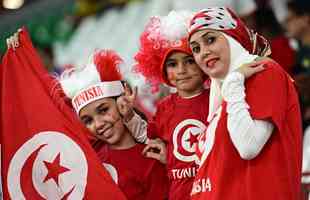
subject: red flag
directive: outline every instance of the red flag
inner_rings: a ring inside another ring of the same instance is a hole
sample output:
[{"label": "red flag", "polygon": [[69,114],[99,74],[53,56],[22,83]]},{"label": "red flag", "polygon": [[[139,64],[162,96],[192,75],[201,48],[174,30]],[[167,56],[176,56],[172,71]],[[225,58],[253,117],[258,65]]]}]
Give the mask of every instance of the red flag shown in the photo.
[{"label": "red flag", "polygon": [[80,200],[85,199],[95,199],[120,200],[125,198],[122,193],[102,166],[94,151],[87,140],[84,127],[77,119],[70,108],[63,103],[62,108],[50,95],[51,91],[55,85],[55,80],[48,75],[31,43],[30,39],[26,31],[22,30],[20,34],[20,46],[14,51],[10,48],[3,59],[1,66],[1,126],[1,134],[2,172],[4,199],[51,199],[55,200],[66,199]]}]

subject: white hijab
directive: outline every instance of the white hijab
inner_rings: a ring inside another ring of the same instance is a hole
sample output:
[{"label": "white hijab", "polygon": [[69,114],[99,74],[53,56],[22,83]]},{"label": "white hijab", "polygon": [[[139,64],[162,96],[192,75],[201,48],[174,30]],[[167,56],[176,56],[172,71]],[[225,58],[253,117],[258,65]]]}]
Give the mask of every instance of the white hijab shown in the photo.
[{"label": "white hijab", "polygon": [[229,70],[227,74],[224,79],[219,79],[213,78],[211,77],[210,95],[209,100],[209,107],[208,122],[209,122],[213,119],[214,115],[221,105],[223,100],[222,94],[221,93],[221,89],[222,83],[227,76],[229,74],[234,71],[235,71],[244,64],[252,62],[257,56],[258,55],[253,55],[248,52],[245,48],[241,46],[242,45],[230,36],[222,32],[222,33],[227,40],[228,40],[230,52],[230,61]]}]

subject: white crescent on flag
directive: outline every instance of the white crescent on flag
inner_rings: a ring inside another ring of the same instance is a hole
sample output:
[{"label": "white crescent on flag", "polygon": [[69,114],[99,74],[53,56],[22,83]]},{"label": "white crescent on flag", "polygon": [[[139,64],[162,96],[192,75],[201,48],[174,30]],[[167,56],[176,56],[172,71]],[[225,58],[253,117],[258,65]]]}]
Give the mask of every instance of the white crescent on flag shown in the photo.
[{"label": "white crescent on flag", "polygon": [[[71,139],[67,136],[59,132],[49,131],[45,132],[40,132],[22,145],[15,154],[12,159],[9,166],[7,183],[8,189],[11,199],[17,199],[21,200],[28,199],[32,199],[33,196],[29,197],[23,193],[22,184],[21,184],[23,177],[22,175],[23,169],[26,165],[32,164],[32,176],[33,190],[42,198],[52,200],[60,200],[66,197],[66,199],[79,200],[83,200],[85,189],[87,182],[87,177],[88,167],[86,158],[80,147]],[[31,157],[34,161],[29,161]]]}]

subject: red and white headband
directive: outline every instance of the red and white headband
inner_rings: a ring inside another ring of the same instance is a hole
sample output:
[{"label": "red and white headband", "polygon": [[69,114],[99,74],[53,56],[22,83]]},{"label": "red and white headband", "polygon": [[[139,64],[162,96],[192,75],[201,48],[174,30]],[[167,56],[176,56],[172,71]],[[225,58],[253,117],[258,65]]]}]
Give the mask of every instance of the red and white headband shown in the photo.
[{"label": "red and white headband", "polygon": [[120,57],[113,51],[109,50],[99,50],[101,51],[96,51],[93,55],[92,61],[82,69],[77,68],[66,71],[61,75],[60,80],[60,84],[63,90],[67,97],[71,99],[72,105],[76,112],[78,114],[82,108],[91,103],[102,98],[120,96],[124,92],[124,88],[121,82],[122,78],[120,71],[119,65],[122,61]]},{"label": "red and white headband", "polygon": [[211,7],[199,11],[199,12],[195,14],[190,23],[189,31],[189,35],[190,35],[199,30],[202,30],[208,28],[208,29],[221,30],[233,29],[237,27],[237,21],[235,20],[227,9],[222,7]]},{"label": "red and white headband", "polygon": [[220,31],[230,36],[238,42],[248,51],[252,54],[263,56],[269,55],[271,53],[270,46],[267,40],[262,36],[247,28],[247,27],[243,22],[233,11],[228,8],[222,7],[210,7],[199,11],[192,17],[188,31],[189,31],[189,40],[191,36],[195,32],[206,29],[211,29]]},{"label": "red and white headband", "polygon": [[124,88],[121,82],[122,81],[113,81],[109,82],[101,82],[97,84],[91,86],[81,91],[72,98],[72,104],[77,114],[78,113],[82,108],[90,103],[103,98],[110,97],[120,96],[124,91]]}]

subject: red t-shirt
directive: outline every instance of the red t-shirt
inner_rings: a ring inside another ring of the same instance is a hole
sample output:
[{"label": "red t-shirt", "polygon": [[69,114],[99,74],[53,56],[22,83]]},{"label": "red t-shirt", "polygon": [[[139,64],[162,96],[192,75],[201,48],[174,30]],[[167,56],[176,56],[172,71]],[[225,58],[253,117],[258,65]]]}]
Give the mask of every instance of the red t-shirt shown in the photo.
[{"label": "red t-shirt", "polygon": [[125,195],[129,200],[163,200],[167,199],[168,195],[168,179],[167,179],[165,166],[156,160],[147,158],[142,155],[142,151],[145,146],[144,144],[136,144],[135,146],[129,149],[120,150],[116,150],[110,149],[105,145],[98,151],[98,155],[103,164],[114,180],[118,185]]},{"label": "red t-shirt", "polygon": [[198,168],[198,158],[195,153],[197,138],[206,128],[205,122],[207,121],[208,111],[209,90],[204,90],[200,95],[187,99],[179,97],[177,94],[173,94],[165,98],[158,104],[157,111],[153,120],[153,121],[148,124],[148,138],[154,138],[158,137],[165,141],[167,145],[167,171],[170,183],[169,194],[169,200],[185,200],[190,199],[190,193],[192,186],[192,184]]},{"label": "red t-shirt", "polygon": [[[207,135],[205,138],[204,151],[202,155],[202,163],[195,180],[192,192],[192,199],[225,200],[223,199],[238,200],[297,200],[301,198],[301,134],[302,132],[299,105],[296,91],[293,82],[280,66],[274,62],[268,61],[265,65],[266,69],[263,71],[246,80],[246,101],[250,107],[249,111],[254,120],[266,120],[272,122],[275,127],[271,136],[257,157],[251,160],[245,160],[240,157],[230,138],[227,128],[227,122],[226,103],[223,103],[220,115],[216,116],[209,125],[208,128],[216,127],[214,132],[207,131]],[[215,126],[212,125],[214,120]]]}]

